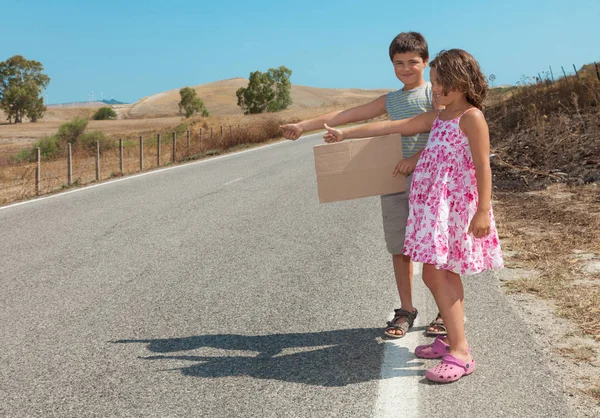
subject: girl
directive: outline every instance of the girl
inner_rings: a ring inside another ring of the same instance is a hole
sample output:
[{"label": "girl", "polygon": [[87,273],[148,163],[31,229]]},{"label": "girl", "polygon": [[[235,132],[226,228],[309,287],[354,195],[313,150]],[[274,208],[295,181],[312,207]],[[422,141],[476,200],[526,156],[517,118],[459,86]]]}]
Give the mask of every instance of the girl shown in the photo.
[{"label": "girl", "polygon": [[[489,131],[481,109],[486,94],[487,82],[476,60],[464,50],[454,49],[440,52],[430,64],[430,75],[433,95],[445,109],[432,111],[404,120],[380,122],[342,130],[333,129],[325,125],[327,132],[324,137],[327,142],[397,133],[412,135],[423,132],[431,133],[414,171],[409,200],[410,210],[403,253],[423,264],[423,281],[433,294],[447,329],[447,337],[437,337],[432,344],[417,347],[415,354],[423,358],[442,358],[441,363],[426,372],[426,379],[437,382],[452,382],[475,371],[475,362],[471,357],[465,335],[463,322],[464,292],[460,276],[503,267],[503,260],[491,206],[491,180]],[[407,175],[410,168],[400,162],[393,173]]]}]

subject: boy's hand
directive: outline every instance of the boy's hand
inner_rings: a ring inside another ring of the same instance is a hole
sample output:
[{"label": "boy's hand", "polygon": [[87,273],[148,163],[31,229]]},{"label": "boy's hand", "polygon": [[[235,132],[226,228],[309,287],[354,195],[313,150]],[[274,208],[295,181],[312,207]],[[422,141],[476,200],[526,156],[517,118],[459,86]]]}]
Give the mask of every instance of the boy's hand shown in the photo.
[{"label": "boy's hand", "polygon": [[302,135],[303,131],[302,127],[298,124],[297,123],[293,124],[289,124],[281,125],[279,128],[283,130],[283,134],[284,138],[291,140],[295,140],[299,138]]},{"label": "boy's hand", "polygon": [[329,127],[326,123],[324,126],[327,131],[327,132],[323,137],[325,141],[325,142],[329,143],[340,142],[344,140],[344,136],[342,131],[334,128]]},{"label": "boy's hand", "polygon": [[471,234],[472,233],[475,238],[481,238],[487,236],[490,232],[490,221],[489,212],[477,211],[471,221],[468,229],[467,234]]},{"label": "boy's hand", "polygon": [[410,175],[414,170],[418,161],[418,156],[412,156],[405,159],[400,160],[395,169],[393,173],[394,177],[400,174],[404,176]]}]

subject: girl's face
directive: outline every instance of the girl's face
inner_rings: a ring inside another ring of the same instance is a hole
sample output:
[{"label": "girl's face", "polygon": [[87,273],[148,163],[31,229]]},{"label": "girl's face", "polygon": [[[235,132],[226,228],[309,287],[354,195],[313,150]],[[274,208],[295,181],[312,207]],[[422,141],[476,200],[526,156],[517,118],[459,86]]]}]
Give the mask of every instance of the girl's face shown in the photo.
[{"label": "girl's face", "polygon": [[432,86],[432,93],[437,101],[439,105],[448,106],[465,96],[462,92],[456,91],[451,90],[444,95],[444,89],[437,78],[437,73],[435,68],[430,68],[430,79]]}]

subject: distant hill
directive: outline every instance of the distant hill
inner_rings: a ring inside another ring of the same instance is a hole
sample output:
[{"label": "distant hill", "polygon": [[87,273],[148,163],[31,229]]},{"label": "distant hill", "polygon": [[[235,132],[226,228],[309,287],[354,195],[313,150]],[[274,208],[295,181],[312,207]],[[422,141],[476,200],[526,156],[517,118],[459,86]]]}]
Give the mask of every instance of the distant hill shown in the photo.
[{"label": "distant hill", "polygon": [[49,104],[45,106],[50,109],[55,108],[95,108],[105,106],[105,103],[98,101],[87,101],[83,102],[72,102],[56,104]]},{"label": "distant hill", "polygon": [[[366,102],[392,90],[390,89],[378,89],[374,90],[356,89],[334,89],[310,87],[306,86],[292,85],[291,94],[293,103],[289,109],[311,108],[325,106],[338,106],[342,107]],[[244,78],[235,78],[194,86],[199,97],[203,100],[211,115],[223,115],[242,114],[243,112],[237,105],[236,91],[241,87],[247,87],[249,81]],[[127,109],[123,109],[123,116],[127,118],[144,118],[160,116],[170,116],[179,114],[178,104],[180,100],[179,88],[145,97]]]},{"label": "distant hill", "polygon": [[101,100],[101,102],[110,105],[122,105],[127,104],[126,102],[116,101],[118,100],[112,99],[108,100],[104,99],[106,100]]},{"label": "distant hill", "polygon": [[113,99],[108,100],[104,99],[105,100],[96,101],[74,102],[63,103],[57,104],[50,104],[46,106],[49,108],[95,108],[104,106],[109,105],[123,105],[128,103],[121,102]]}]

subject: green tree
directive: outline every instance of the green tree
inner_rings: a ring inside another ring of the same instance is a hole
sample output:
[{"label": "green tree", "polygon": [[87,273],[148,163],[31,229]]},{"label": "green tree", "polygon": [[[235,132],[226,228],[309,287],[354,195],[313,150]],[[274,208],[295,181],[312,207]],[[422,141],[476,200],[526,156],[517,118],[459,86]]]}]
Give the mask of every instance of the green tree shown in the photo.
[{"label": "green tree", "polygon": [[246,114],[252,114],[263,113],[264,111],[273,112],[283,110],[292,104],[291,93],[291,83],[289,79],[293,71],[283,66],[276,68],[270,68],[267,72],[263,73],[259,71],[251,72],[249,79],[249,85],[245,88],[243,87],[237,90],[236,95],[238,99],[238,104]]},{"label": "green tree", "polygon": [[19,55],[15,55],[7,60],[0,63],[0,107],[6,114],[10,122],[21,123],[24,116],[29,117],[32,122],[37,121],[46,109],[43,102],[42,92],[46,88],[50,81],[49,77],[43,73],[43,67],[41,63],[33,60],[28,60]]},{"label": "green tree", "polygon": [[205,117],[210,115],[202,100],[198,97],[196,92],[193,88],[189,87],[183,87],[180,91],[181,100],[179,104],[179,110],[182,114],[184,111],[187,119],[192,116],[196,113],[198,113]]},{"label": "green tree", "polygon": [[94,121],[95,120],[110,120],[118,118],[116,113],[112,108],[108,107],[100,107],[102,108],[98,109],[93,116]]}]

